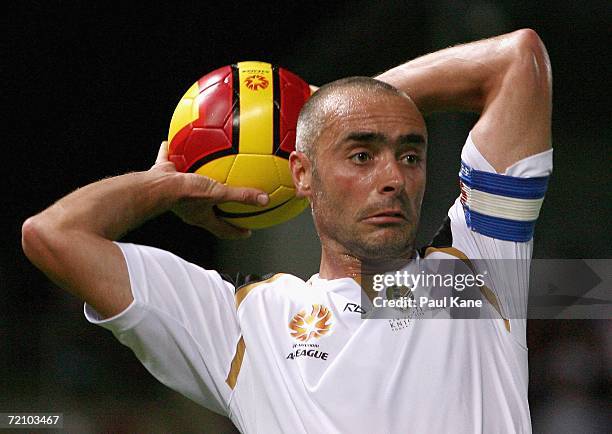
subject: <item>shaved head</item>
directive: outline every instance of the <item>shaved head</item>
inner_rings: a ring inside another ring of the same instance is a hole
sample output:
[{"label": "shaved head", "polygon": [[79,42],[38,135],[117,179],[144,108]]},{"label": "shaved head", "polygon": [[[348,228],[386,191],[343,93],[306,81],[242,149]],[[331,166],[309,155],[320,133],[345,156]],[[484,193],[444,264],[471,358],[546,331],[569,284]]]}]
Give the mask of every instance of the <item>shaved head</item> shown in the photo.
[{"label": "shaved head", "polygon": [[298,119],[296,135],[296,150],[305,154],[315,165],[315,145],[328,120],[335,115],[341,116],[343,112],[351,108],[355,100],[365,95],[378,95],[397,96],[411,100],[406,93],[384,82],[368,77],[355,76],[341,79],[324,85],[311,96],[302,108]]},{"label": "shaved head", "polygon": [[412,258],[416,233],[425,186],[427,147],[427,128],[419,109],[406,94],[383,82],[366,77],[352,77],[336,81],[324,86],[312,95],[303,107],[298,119],[296,149],[288,158],[297,195],[309,198],[314,223],[322,245],[322,264],[338,260],[377,261],[405,261]]},{"label": "shaved head", "polygon": [[333,82],[320,88],[305,104],[298,118],[296,151],[290,155],[290,164],[297,195],[309,198],[314,224],[323,246],[322,263],[331,258],[356,258],[360,261],[377,261],[385,258],[405,261],[412,256],[425,184],[427,139],[426,125],[418,108],[406,94],[386,83],[367,77],[352,77]]}]

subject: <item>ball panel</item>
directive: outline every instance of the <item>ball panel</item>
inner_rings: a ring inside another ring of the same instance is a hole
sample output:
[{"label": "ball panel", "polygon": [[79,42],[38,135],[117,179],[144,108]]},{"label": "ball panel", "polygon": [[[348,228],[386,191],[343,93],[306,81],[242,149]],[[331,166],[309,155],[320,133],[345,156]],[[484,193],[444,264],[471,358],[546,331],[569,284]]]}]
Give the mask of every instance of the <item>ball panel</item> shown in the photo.
[{"label": "ball panel", "polygon": [[169,152],[169,160],[176,164],[175,165],[178,172],[185,172],[188,168],[186,160],[184,154],[185,144],[191,133],[191,123],[186,125],[175,134],[169,142],[168,148]]},{"label": "ball panel", "polygon": [[168,136],[168,142],[171,142],[174,137],[180,129],[192,122],[198,116],[194,116],[192,109],[193,102],[199,91],[198,84],[194,83],[187,91],[178,103],[171,120]]},{"label": "ball panel", "polygon": [[231,149],[232,145],[222,129],[200,128],[193,128],[185,142],[184,148],[182,154],[184,155],[186,166],[186,172],[198,168],[192,166],[204,157],[213,157],[214,154],[221,151]]},{"label": "ball panel", "polygon": [[223,128],[227,120],[232,114],[233,96],[231,83],[225,83],[221,81],[211,85],[207,88],[199,93],[194,102],[194,111],[197,110],[198,116],[193,122],[194,127]]},{"label": "ball panel", "polygon": [[217,69],[207,74],[199,79],[197,83],[199,87],[200,91],[206,90],[209,86],[219,83],[229,83],[231,86],[231,75],[232,69],[229,65]]},{"label": "ball panel", "polygon": [[290,153],[295,150],[296,138],[296,130],[288,130],[290,131],[284,130],[286,131],[285,136],[281,140],[279,148],[282,151],[287,155],[287,159]]},{"label": "ball panel", "polygon": [[195,171],[195,173],[212,178],[219,182],[224,183],[226,182],[228,174],[235,160],[235,155],[230,155],[215,159],[207,163]]},{"label": "ball panel", "polygon": [[279,185],[294,189],[295,185],[294,185],[290,168],[288,160],[284,158],[273,156],[273,161],[274,161],[279,179]]},{"label": "ball panel", "polygon": [[[298,76],[283,68],[279,68],[280,96],[280,103],[281,107],[280,116],[280,133],[279,137],[281,142],[280,149],[288,154],[294,150],[295,146],[295,130],[299,113],[303,105],[310,95],[310,90],[308,84]],[[286,140],[288,133],[293,133],[292,139]]]},{"label": "ball panel", "polygon": [[234,143],[234,112],[238,109],[239,105],[237,100],[234,100],[232,110],[227,114],[227,118],[223,126],[223,130],[228,139],[233,145],[236,149],[238,147]]},{"label": "ball panel", "polygon": [[279,186],[275,191],[270,194],[270,202],[266,208],[273,208],[276,206],[272,204],[277,204],[277,205],[281,203],[286,202],[295,196],[295,188],[290,188],[283,186]]},{"label": "ball panel", "polygon": [[273,149],[273,129],[274,125],[273,116],[273,88],[272,67],[269,63],[259,62],[238,62],[239,75],[240,109],[239,152],[246,154],[271,154]]},{"label": "ball panel", "polygon": [[273,156],[269,155],[238,154],[234,164],[229,173],[227,180],[227,184],[231,186],[247,186],[260,189],[269,193],[275,191],[280,184],[275,163],[274,164]]}]

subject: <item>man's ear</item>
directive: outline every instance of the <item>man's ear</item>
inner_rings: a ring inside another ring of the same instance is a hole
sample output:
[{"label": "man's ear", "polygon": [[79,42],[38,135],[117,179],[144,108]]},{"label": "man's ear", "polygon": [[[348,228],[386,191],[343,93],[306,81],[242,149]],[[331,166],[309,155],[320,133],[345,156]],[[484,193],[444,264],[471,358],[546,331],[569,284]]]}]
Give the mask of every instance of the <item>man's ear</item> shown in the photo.
[{"label": "man's ear", "polygon": [[289,163],[293,181],[296,189],[296,196],[310,198],[311,194],[312,165],[310,160],[303,152],[293,151],[289,157]]}]

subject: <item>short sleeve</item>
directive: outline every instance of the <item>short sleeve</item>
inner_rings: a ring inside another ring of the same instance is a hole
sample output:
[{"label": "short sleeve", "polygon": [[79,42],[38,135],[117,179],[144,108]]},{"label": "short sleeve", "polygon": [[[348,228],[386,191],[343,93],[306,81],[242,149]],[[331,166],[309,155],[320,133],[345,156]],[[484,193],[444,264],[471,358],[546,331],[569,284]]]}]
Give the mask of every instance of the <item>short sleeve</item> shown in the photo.
[{"label": "short sleeve", "polygon": [[504,174],[498,174],[477,149],[470,134],[462,150],[459,177],[461,193],[448,212],[451,224],[453,246],[460,250],[472,259],[488,258],[493,259],[523,259],[530,258],[534,229],[547,187],[549,177],[552,171],[552,149],[526,158],[517,162],[508,168]]},{"label": "short sleeve", "polygon": [[149,372],[161,382],[198,403],[218,413],[227,414],[229,397],[231,390],[225,381],[240,337],[240,332],[236,312],[233,286],[222,279],[217,272],[204,269],[163,250],[134,244],[116,243],[122,251],[127,264],[134,301],[120,314],[103,320],[92,307],[85,304],[85,315],[88,321],[110,330],[121,343],[129,347]]},{"label": "short sleeve", "polygon": [[[532,250],[534,229],[544,197],[552,169],[552,149],[528,157],[513,164],[502,174],[498,174],[477,148],[470,133],[462,150],[459,177],[460,195],[448,211],[448,217],[431,245],[437,247],[452,247],[466,256],[477,266],[479,274],[486,270],[488,287],[492,290],[499,303],[502,317],[521,319],[518,323],[525,326],[529,281],[529,269]],[[515,331],[524,344],[524,326]]]}]

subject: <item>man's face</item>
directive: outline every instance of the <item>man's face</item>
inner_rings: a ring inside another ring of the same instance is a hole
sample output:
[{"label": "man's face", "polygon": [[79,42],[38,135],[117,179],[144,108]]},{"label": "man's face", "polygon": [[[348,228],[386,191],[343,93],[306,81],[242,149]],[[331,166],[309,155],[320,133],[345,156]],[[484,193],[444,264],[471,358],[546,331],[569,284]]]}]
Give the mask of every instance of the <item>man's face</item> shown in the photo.
[{"label": "man's face", "polygon": [[362,260],[375,260],[407,258],[412,254],[425,186],[426,168],[426,128],[422,117],[415,105],[408,99],[391,94],[351,95],[343,100],[329,117],[328,121],[318,139],[314,149],[316,166],[311,175],[311,189],[310,198],[314,220],[322,243],[336,250],[343,251]]}]

